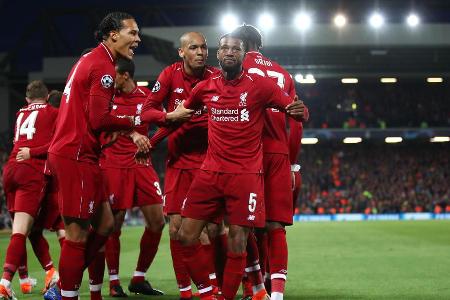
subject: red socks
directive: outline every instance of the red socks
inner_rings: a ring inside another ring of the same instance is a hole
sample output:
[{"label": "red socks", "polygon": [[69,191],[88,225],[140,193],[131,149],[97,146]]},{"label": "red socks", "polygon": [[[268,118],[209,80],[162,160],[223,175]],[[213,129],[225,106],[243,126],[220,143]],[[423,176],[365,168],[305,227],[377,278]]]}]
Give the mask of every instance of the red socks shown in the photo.
[{"label": "red socks", "polygon": [[42,233],[42,231],[35,231],[31,233],[30,233],[29,237],[28,237],[31,243],[33,250],[41,265],[44,270],[47,271],[53,268],[53,263],[50,256],[49,249],[49,245],[47,241],[44,237]]},{"label": "red socks", "polygon": [[154,232],[146,227],[140,241],[140,252],[137,264],[136,271],[132,279],[132,282],[137,282],[145,280],[145,273],[148,269],[153,261],[154,258],[157,252],[160,241],[162,235],[162,231]]},{"label": "red socks", "polygon": [[110,286],[120,285],[119,275],[119,270],[120,248],[120,239],[121,231],[112,233],[107,242],[105,247],[105,251],[106,261],[108,266],[109,274]]},{"label": "red socks", "polygon": [[225,267],[227,254],[228,242],[228,235],[225,233],[218,236],[213,240],[210,242],[214,245],[215,249],[215,265],[216,275],[219,288],[223,283],[223,275]]},{"label": "red socks", "polygon": [[255,294],[261,290],[265,288],[264,285],[264,281],[259,263],[259,259],[258,248],[256,238],[253,232],[250,232],[248,236],[247,247],[247,256],[245,272],[247,273],[248,278],[251,282],[253,294]]},{"label": "red socks", "polygon": [[59,266],[59,273],[60,277],[61,289],[62,300],[74,300],[78,299],[78,289],[81,283],[84,269],[85,269],[85,258],[86,244],[84,243],[73,242],[68,240],[65,240],[62,248],[60,257]]},{"label": "red socks", "polygon": [[210,281],[209,277],[208,270],[198,266],[208,266],[208,257],[205,252],[204,248],[198,241],[196,244],[188,246],[183,246],[183,259],[186,266],[189,274],[192,279],[196,285],[200,294],[200,298],[208,297],[213,294],[213,290]]},{"label": "red socks", "polygon": [[18,233],[11,235],[10,242],[7,249],[6,254],[4,266],[4,270],[2,278],[7,279],[5,280],[11,281],[26,252],[26,239],[25,235]]},{"label": "red socks", "polygon": [[286,238],[286,232],[284,228],[278,228],[268,232],[269,249],[271,281],[271,293],[284,294],[286,277],[287,275],[288,253]]},{"label": "red socks", "polygon": [[207,267],[209,274],[210,281],[213,286],[218,287],[218,283],[215,268],[215,251],[213,243],[211,240],[211,244],[206,244],[202,245],[208,257],[208,265]]},{"label": "red socks", "polygon": [[27,258],[27,254],[26,245],[25,247],[25,251],[23,256],[22,257],[21,261],[17,270],[19,275],[20,280],[21,279],[25,279],[28,278]]},{"label": "red socks", "polygon": [[222,289],[222,293],[225,299],[234,299],[235,296],[238,290],[243,277],[244,270],[246,263],[246,258],[247,254],[246,252],[237,254],[229,252],[227,254],[227,259],[225,267]]},{"label": "red socks", "polygon": [[105,265],[105,251],[99,251],[94,259],[91,263],[88,268],[89,274],[89,284],[91,300],[102,300],[101,292],[103,280]]},{"label": "red socks", "polygon": [[173,266],[176,278],[180,292],[180,298],[189,298],[192,296],[190,275],[189,275],[183,259],[183,247],[180,241],[170,239],[170,247],[172,258]]},{"label": "red socks", "polygon": [[105,236],[98,233],[95,230],[91,229],[88,236],[86,244],[85,267],[86,267],[93,261],[96,256],[98,252],[106,243],[108,239],[108,236]]}]

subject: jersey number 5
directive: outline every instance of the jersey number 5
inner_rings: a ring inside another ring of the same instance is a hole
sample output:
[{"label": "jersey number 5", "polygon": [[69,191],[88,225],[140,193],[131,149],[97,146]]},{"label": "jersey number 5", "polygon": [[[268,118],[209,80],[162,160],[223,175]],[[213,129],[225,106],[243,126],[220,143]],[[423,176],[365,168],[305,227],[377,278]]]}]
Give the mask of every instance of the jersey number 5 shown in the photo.
[{"label": "jersey number 5", "polygon": [[26,135],[28,140],[31,140],[36,131],[35,127],[34,127],[38,113],[40,111],[32,111],[28,117],[22,122],[22,118],[23,120],[24,113],[19,114],[17,119],[16,126],[15,141],[19,141],[18,140],[21,135]]}]

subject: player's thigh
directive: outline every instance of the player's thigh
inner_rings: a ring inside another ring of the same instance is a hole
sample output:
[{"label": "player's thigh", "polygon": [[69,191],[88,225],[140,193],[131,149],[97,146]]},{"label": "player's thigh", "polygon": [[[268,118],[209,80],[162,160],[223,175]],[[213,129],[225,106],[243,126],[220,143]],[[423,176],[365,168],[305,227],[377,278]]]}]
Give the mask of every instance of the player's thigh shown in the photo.
[{"label": "player's thigh", "polygon": [[133,169],[121,168],[106,168],[102,170],[104,191],[113,211],[118,210],[125,210],[131,208],[133,205],[135,184],[134,183],[134,175]]},{"label": "player's thigh", "polygon": [[[162,207],[163,201],[163,196],[158,176],[152,166],[148,167],[137,168],[133,169],[134,185],[135,189],[134,200],[133,206],[143,207],[144,206],[150,206],[157,205]],[[153,210],[155,213],[160,211],[155,208]]]},{"label": "player's thigh", "polygon": [[263,227],[265,223],[265,210],[263,180],[263,174],[228,174],[223,178],[226,178],[225,200],[226,206],[226,217],[229,223],[229,224],[250,227]]},{"label": "player's thigh", "polygon": [[165,213],[169,215],[174,214],[180,214],[183,202],[195,176],[197,169],[182,169],[167,167],[166,172],[164,187],[164,209]]}]

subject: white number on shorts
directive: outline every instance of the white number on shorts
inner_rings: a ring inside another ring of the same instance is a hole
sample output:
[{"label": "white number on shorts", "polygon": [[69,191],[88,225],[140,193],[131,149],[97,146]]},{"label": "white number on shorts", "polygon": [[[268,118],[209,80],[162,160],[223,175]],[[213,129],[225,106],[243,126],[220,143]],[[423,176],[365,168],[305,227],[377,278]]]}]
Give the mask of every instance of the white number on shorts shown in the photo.
[{"label": "white number on shorts", "polygon": [[40,111],[32,111],[29,116],[25,119],[23,123],[21,124],[24,114],[25,113],[20,113],[17,119],[16,124],[16,128],[15,141],[18,141],[20,135],[26,135],[28,140],[31,140],[36,131],[35,127],[34,127],[38,113]]},{"label": "white number on shorts", "polygon": [[159,182],[155,181],[154,184],[154,185],[156,189],[157,195],[162,196],[162,193]]},{"label": "white number on shorts", "polygon": [[257,198],[257,194],[255,193],[250,193],[249,196],[249,202],[248,206],[249,212],[253,213],[255,211],[257,203],[256,196]]},{"label": "white number on shorts", "polygon": [[[284,75],[281,73],[275,71],[267,70],[267,76],[273,78],[277,79],[277,83],[281,89],[284,89],[285,81]],[[248,73],[252,73],[257,74],[263,77],[265,77],[265,73],[260,69],[258,68],[250,68],[248,71]]]}]

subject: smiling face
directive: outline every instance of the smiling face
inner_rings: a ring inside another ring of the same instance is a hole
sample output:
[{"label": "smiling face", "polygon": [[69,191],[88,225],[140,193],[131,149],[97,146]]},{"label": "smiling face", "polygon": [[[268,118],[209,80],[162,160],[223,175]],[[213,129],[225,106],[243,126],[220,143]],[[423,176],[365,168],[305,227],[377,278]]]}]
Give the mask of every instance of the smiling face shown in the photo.
[{"label": "smiling face", "polygon": [[125,19],[121,21],[123,27],[118,31],[112,31],[110,35],[113,41],[113,48],[115,52],[119,55],[123,57],[131,60],[134,55],[134,51],[138,46],[139,42],[141,41],[139,37],[139,29],[135,20],[133,19]]},{"label": "smiling face", "polygon": [[231,37],[223,37],[220,41],[218,50],[217,55],[218,60],[221,67],[225,72],[235,73],[240,71],[245,54],[243,43],[243,41],[239,39]]},{"label": "smiling face", "polygon": [[198,70],[202,70],[205,66],[208,54],[208,51],[206,41],[203,35],[199,33],[195,32],[190,32],[183,35],[180,39],[179,56],[183,59],[184,63],[185,70],[194,72]]}]

